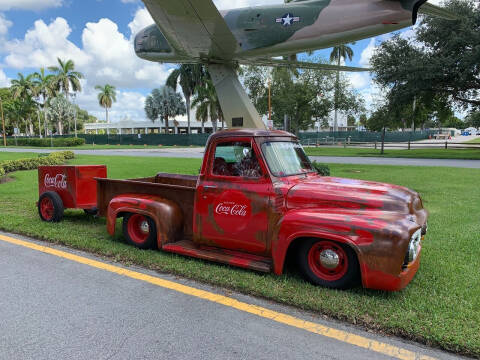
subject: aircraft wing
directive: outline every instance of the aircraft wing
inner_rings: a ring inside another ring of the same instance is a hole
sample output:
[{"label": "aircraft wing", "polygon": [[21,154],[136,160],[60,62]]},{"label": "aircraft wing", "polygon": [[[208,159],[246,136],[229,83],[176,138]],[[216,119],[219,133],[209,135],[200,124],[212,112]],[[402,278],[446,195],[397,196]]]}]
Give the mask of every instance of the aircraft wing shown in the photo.
[{"label": "aircraft wing", "polygon": [[367,72],[372,70],[368,68],[353,67],[347,66],[340,66],[329,64],[317,63],[289,60],[262,58],[257,58],[250,60],[239,60],[239,63],[246,65],[268,66],[275,67],[290,67],[300,69],[324,70],[331,71],[356,72]]},{"label": "aircraft wing", "polygon": [[439,17],[449,20],[458,20],[459,18],[456,14],[447,9],[428,3],[424,3],[420,8],[418,13],[422,14]]},{"label": "aircraft wing", "polygon": [[237,49],[237,40],[228,27],[223,18],[214,4],[211,0],[142,0],[168,42],[174,49],[178,55],[196,59],[208,58],[209,59],[230,60]]}]

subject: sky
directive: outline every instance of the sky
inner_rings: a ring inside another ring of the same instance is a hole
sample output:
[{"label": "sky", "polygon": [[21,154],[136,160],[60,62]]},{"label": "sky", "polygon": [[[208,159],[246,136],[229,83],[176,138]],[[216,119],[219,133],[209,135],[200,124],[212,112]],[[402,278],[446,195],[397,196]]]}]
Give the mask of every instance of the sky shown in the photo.
[{"label": "sky", "polygon": [[[16,78],[19,72],[26,74],[37,71],[41,67],[56,65],[58,58],[75,60],[76,70],[86,75],[82,83],[83,91],[77,95],[75,102],[101,120],[105,118],[104,110],[98,104],[95,85],[111,84],[117,87],[117,101],[111,109],[110,118],[112,122],[128,119],[135,121],[145,121],[144,106],[145,98],[151,90],[164,84],[169,73],[176,66],[147,62],[136,57],[133,48],[133,38],[138,31],[154,22],[140,0],[0,0],[0,87],[10,86],[10,79]],[[388,37],[384,36],[357,42],[353,47],[355,57],[348,65],[368,67],[370,58],[376,46]],[[378,93],[368,73],[349,73],[349,77],[353,87],[363,96],[368,107],[370,107]],[[256,5],[279,4],[283,0],[213,0],[220,10]],[[327,59],[331,50],[326,49],[317,53]],[[406,29],[404,33],[407,37],[410,29]],[[440,1],[430,0],[434,4]]]}]

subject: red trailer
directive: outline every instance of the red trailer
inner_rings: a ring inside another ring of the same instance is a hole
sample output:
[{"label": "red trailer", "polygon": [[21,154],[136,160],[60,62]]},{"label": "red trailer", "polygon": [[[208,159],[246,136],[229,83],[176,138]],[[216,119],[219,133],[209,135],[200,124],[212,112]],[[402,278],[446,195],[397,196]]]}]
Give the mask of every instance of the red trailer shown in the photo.
[{"label": "red trailer", "polygon": [[43,221],[54,222],[62,221],[64,209],[68,208],[77,209],[82,209],[89,214],[95,214],[97,210],[97,186],[95,178],[107,178],[107,168],[103,165],[96,165],[92,166],[43,166],[38,168],[39,197],[38,206],[39,214]]}]

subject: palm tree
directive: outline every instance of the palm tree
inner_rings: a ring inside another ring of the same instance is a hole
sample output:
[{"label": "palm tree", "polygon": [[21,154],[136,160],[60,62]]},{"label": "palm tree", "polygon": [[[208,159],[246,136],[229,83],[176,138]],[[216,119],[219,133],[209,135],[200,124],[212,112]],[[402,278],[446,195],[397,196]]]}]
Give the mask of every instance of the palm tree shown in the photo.
[{"label": "palm tree", "polygon": [[217,123],[218,119],[222,119],[223,115],[217,95],[215,88],[211,79],[207,79],[202,85],[197,87],[195,96],[191,106],[198,106],[197,111],[197,119],[202,119],[202,126],[206,118],[208,118],[208,113],[211,119],[214,132],[218,131],[217,130]]},{"label": "palm tree", "polygon": [[185,98],[186,102],[188,125],[188,134],[192,133],[190,124],[191,120],[191,98],[194,93],[195,89],[202,81],[205,76],[205,71],[203,65],[199,64],[182,64],[179,68],[174,70],[169,76],[167,80],[166,84],[171,87],[176,91],[178,82],[182,89],[183,94]]},{"label": "palm tree", "polygon": [[148,96],[145,103],[145,111],[148,118],[153,122],[159,118],[165,121],[165,128],[166,134],[169,134],[169,119],[178,115],[184,115],[186,111],[185,103],[184,103],[180,94],[168,86],[164,86],[159,89],[154,89],[151,95]]},{"label": "palm tree", "polygon": [[[81,87],[80,80],[84,78],[83,74],[79,72],[75,71],[75,63],[71,60],[64,61],[57,57],[58,65],[60,66],[52,66],[48,68],[54,75],[52,82],[54,89],[63,92],[67,100],[69,100],[69,95],[70,89],[74,92],[81,91]],[[59,133],[61,136],[63,133],[63,127],[61,122],[59,125],[60,126]]]},{"label": "palm tree", "polygon": [[[34,79],[34,84],[36,88],[36,92],[38,96],[42,98],[42,105],[44,117],[44,128],[45,138],[47,135],[47,103],[51,98],[56,96],[52,83],[54,76],[50,74],[45,75],[45,68],[40,68],[40,72],[35,72],[33,75]],[[39,133],[41,134],[40,128],[39,124]]]},{"label": "palm tree", "polygon": [[54,73],[53,85],[55,89],[63,92],[68,101],[70,89],[74,92],[81,91],[81,87],[80,80],[84,78],[83,74],[79,72],[75,71],[75,63],[71,60],[64,61],[57,57],[58,65],[60,66],[52,66],[47,69]]},{"label": "palm tree", "polygon": [[13,79],[11,82],[11,89],[14,99],[18,100],[21,105],[22,109],[21,113],[23,114],[25,121],[25,132],[27,136],[29,133],[27,126],[30,125],[30,132],[33,132],[33,127],[31,123],[31,114],[33,107],[34,101],[33,103],[32,97],[36,96],[36,91],[33,80],[33,74],[30,74],[25,77],[22,73],[18,73],[18,79]]},{"label": "palm tree", "polygon": [[[339,67],[342,59],[347,59],[352,60],[354,54],[352,48],[347,45],[339,45],[334,47],[330,55],[330,62],[336,61]],[[337,70],[336,83],[334,108],[335,112],[334,125],[334,132],[338,132],[338,102],[339,90],[340,76],[340,72],[341,71]]]},{"label": "palm tree", "polygon": [[[107,84],[103,86],[103,87],[99,85],[95,86],[95,89],[99,91],[98,97],[99,105],[105,108],[106,114],[106,121],[109,125],[108,109],[112,107],[113,102],[116,102],[116,88],[111,85]],[[108,132],[108,128],[107,126],[107,130]]]}]

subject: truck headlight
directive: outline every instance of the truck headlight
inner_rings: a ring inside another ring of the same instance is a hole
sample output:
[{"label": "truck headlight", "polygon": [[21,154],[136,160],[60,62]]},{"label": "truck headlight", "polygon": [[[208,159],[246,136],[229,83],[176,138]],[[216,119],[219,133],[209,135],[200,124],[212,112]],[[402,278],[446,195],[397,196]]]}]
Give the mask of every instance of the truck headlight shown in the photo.
[{"label": "truck headlight", "polygon": [[406,266],[416,260],[420,250],[421,239],[422,235],[422,229],[418,229],[412,236],[406,253],[404,266]]}]

